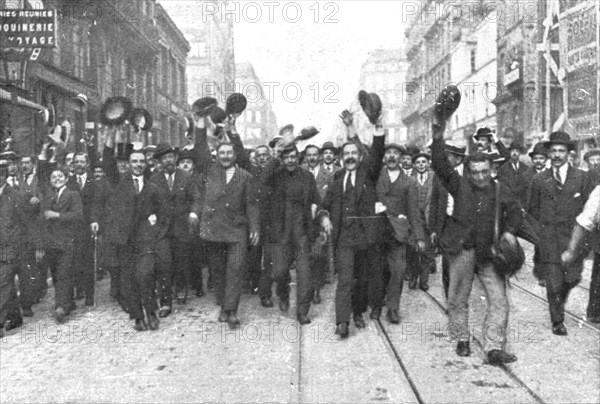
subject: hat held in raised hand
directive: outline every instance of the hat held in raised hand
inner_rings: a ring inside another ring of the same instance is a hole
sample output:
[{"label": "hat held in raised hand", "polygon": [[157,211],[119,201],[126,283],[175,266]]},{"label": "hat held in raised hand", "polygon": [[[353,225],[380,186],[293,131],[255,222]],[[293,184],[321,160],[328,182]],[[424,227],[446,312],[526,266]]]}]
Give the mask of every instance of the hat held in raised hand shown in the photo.
[{"label": "hat held in raised hand", "polygon": [[247,105],[247,99],[243,94],[239,93],[233,93],[227,98],[225,111],[226,115],[240,114],[246,109]]},{"label": "hat held in raised hand", "polygon": [[105,125],[121,125],[129,118],[132,107],[132,102],[128,98],[120,96],[111,97],[106,100],[103,105],[100,114],[100,121]]},{"label": "hat held in raised hand", "polygon": [[197,100],[192,104],[192,110],[193,114],[199,117],[203,117],[209,115],[213,107],[217,106],[218,102],[215,98],[209,97],[205,97]]},{"label": "hat held in raised hand", "polygon": [[146,109],[142,108],[136,108],[131,111],[130,121],[136,130],[137,131],[141,130],[146,131],[152,128],[153,123],[153,119],[151,114]]},{"label": "hat held in raised hand", "polygon": [[458,88],[454,85],[446,85],[442,90],[439,95],[434,105],[434,116],[439,124],[440,123],[447,121],[457,109],[459,107],[461,99],[461,94]]},{"label": "hat held in raised hand", "polygon": [[358,94],[359,103],[365,114],[371,123],[375,125],[380,117],[382,113],[382,103],[380,97],[375,93],[368,93],[362,89]]}]

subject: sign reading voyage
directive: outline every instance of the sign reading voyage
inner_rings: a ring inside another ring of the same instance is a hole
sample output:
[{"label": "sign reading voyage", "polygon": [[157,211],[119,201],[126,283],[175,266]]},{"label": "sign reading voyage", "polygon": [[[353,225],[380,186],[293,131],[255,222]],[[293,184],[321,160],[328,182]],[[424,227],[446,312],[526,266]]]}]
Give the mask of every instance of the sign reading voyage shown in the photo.
[{"label": "sign reading voyage", "polygon": [[56,9],[33,10],[11,9],[0,9],[0,48],[50,48],[56,46]]}]

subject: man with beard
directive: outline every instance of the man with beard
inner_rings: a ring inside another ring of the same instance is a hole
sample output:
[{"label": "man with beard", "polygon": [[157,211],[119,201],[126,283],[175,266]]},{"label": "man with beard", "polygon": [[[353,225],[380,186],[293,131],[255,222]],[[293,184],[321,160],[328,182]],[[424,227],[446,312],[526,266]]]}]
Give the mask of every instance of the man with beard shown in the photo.
[{"label": "man with beard", "polygon": [[81,199],[83,210],[83,218],[78,224],[77,229],[77,233],[74,244],[74,256],[75,278],[76,298],[83,298],[85,294],[85,305],[90,306],[94,305],[94,286],[95,282],[94,273],[94,260],[93,256],[94,250],[93,235],[90,229],[92,207],[95,199],[97,183],[94,180],[89,172],[89,168],[88,155],[84,153],[76,153],[73,159],[74,175],[70,177],[67,185],[69,189],[78,193]]},{"label": "man with beard", "polygon": [[[452,216],[454,208],[454,199],[442,184],[437,176],[435,176],[432,192],[432,201],[430,213],[431,228],[432,230],[431,239],[433,243],[439,246],[439,236],[443,234],[448,218]],[[450,165],[460,176],[464,176],[464,162],[466,149],[449,144],[445,144],[445,155],[447,160]],[[442,280],[445,296],[448,297],[448,288],[450,280],[448,259],[446,254],[442,252]]]},{"label": "man with beard", "polygon": [[[391,276],[388,283],[386,301],[388,320],[395,325],[400,322],[399,313],[400,301],[407,263],[406,249],[409,241],[416,242],[418,254],[425,250],[425,237],[418,204],[418,193],[416,181],[413,177],[405,175],[399,164],[406,152],[401,146],[393,143],[386,146],[383,159],[385,167],[380,174],[377,184],[377,193],[380,201],[383,205],[380,210],[384,210],[388,216],[382,235],[383,251],[387,261],[387,266]],[[372,310],[372,318],[378,318],[381,307],[376,305]],[[401,233],[397,225],[403,223],[406,231]],[[409,222],[412,234],[408,235]]]},{"label": "man with beard", "polygon": [[307,324],[311,322],[308,314],[313,297],[312,280],[309,261],[311,243],[314,242],[313,219],[313,210],[319,206],[320,202],[315,180],[312,174],[299,166],[299,151],[294,143],[285,145],[280,142],[274,148],[277,158],[268,163],[263,172],[262,183],[270,187],[273,191],[269,208],[269,238],[270,242],[267,246],[268,253],[272,260],[274,280],[277,284],[277,294],[279,298],[279,309],[285,313],[289,308],[289,296],[290,292],[289,279],[289,263],[290,255],[295,251],[297,279],[297,306],[296,314],[299,324]]},{"label": "man with beard", "polygon": [[545,144],[549,152],[553,168],[542,172],[534,177],[532,184],[528,211],[538,222],[542,228],[539,246],[539,257],[541,268],[546,284],[547,296],[554,335],[567,335],[567,330],[564,324],[564,307],[570,291],[581,279],[584,255],[582,251],[566,268],[562,266],[560,254],[567,249],[572,230],[576,223],[576,217],[581,212],[590,193],[591,184],[587,173],[569,165],[568,160],[569,152],[575,148],[567,132],[552,132],[549,139]]},{"label": "man with beard", "polygon": [[166,236],[169,225],[168,209],[156,185],[143,175],[147,169],[145,152],[133,150],[133,145],[117,144],[117,153],[116,158],[113,149],[114,137],[108,136],[103,155],[104,170],[108,179],[99,190],[93,211],[91,229],[94,234],[100,230],[99,222],[106,223],[103,232],[105,241],[111,254],[111,295],[115,296],[115,279],[119,282],[118,297],[123,308],[135,322],[134,327],[135,331],[158,330],[159,320],[156,314],[158,307],[155,294],[155,267],[159,265],[158,273],[167,272],[159,267],[170,264],[170,251]]},{"label": "man with beard", "polygon": [[43,223],[38,244],[39,248],[36,253],[39,259],[45,254],[47,263],[54,275],[55,285],[55,309],[54,314],[58,323],[63,323],[72,309],[72,296],[75,274],[73,270],[74,242],[78,234],[78,228],[83,218],[83,212],[81,200],[78,193],[67,188],[68,175],[56,168],[50,175],[50,191],[46,192],[41,202],[41,216]]},{"label": "man with beard", "polygon": [[456,352],[458,356],[469,356],[471,352],[470,347],[470,334],[468,322],[470,296],[475,276],[480,280],[486,295],[488,307],[483,326],[483,345],[487,363],[494,365],[499,365],[516,361],[517,357],[505,351],[509,306],[506,294],[506,278],[494,269],[492,254],[492,247],[495,241],[495,213],[498,208],[501,219],[502,239],[511,246],[515,246],[517,242],[515,235],[522,223],[522,215],[519,203],[502,183],[495,183],[491,177],[491,163],[489,153],[477,153],[469,158],[469,174],[461,177],[450,164],[444,152],[444,141],[443,136],[445,125],[433,125],[432,166],[441,183],[455,199],[454,210],[440,239],[440,244],[448,256],[450,271],[450,281],[448,299],[449,330],[452,340],[457,342]]},{"label": "man with beard", "polygon": [[239,136],[230,136],[237,144],[223,143],[218,145],[216,150],[217,156],[216,162],[212,161],[207,141],[207,125],[211,123],[208,117],[195,115],[196,124],[194,153],[197,166],[201,175],[201,191],[203,201],[196,200],[192,209],[200,219],[200,236],[207,244],[208,261],[215,277],[217,302],[222,307],[218,318],[218,322],[227,322],[230,328],[236,328],[240,323],[238,312],[242,283],[242,266],[246,258],[248,238],[253,246],[259,243],[259,215],[258,206],[252,188],[252,178],[249,173],[235,164],[237,155],[236,150],[243,149]]},{"label": "man with beard", "polygon": [[198,222],[198,216],[191,210],[195,199],[199,197],[197,186],[192,175],[176,167],[177,161],[177,153],[168,143],[162,143],[157,146],[154,157],[161,165],[164,171],[155,173],[150,179],[157,187],[163,200],[167,203],[169,223],[169,229],[167,233],[167,237],[172,255],[172,259],[169,263],[161,262],[159,266],[159,273],[158,284],[160,303],[159,317],[163,318],[168,316],[172,310],[173,282],[175,286],[175,294],[178,304],[184,304],[187,300],[188,288],[191,281],[190,269],[191,265],[191,247],[192,237],[189,226],[196,226]]},{"label": "man with beard", "polygon": [[[378,221],[373,220],[377,198],[376,186],[381,170],[384,151],[385,132],[381,125],[381,118],[379,118],[374,133],[371,152],[366,159],[355,142],[346,142],[342,147],[342,159],[345,167],[336,173],[325,198],[324,207],[325,211],[319,214],[323,228],[331,235],[333,244],[336,249],[338,282],[336,292],[336,333],[342,338],[348,337],[349,333],[348,329],[351,313],[356,327],[364,329],[365,325],[362,315],[367,309],[369,295],[372,309],[381,308],[383,301],[382,291],[383,286],[380,248],[377,248]],[[373,292],[368,293],[367,287]]]}]

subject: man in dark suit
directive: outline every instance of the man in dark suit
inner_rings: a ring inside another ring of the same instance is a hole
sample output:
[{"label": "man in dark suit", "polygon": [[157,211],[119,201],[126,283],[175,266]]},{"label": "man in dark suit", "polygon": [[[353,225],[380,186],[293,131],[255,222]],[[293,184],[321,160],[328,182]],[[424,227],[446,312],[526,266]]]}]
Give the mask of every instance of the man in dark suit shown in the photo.
[{"label": "man in dark suit", "polygon": [[275,148],[275,153],[281,158],[273,159],[264,169],[262,182],[273,190],[269,211],[269,237],[271,242],[266,246],[273,261],[273,276],[277,286],[277,294],[279,298],[279,307],[282,312],[286,312],[289,308],[289,256],[292,252],[296,252],[297,289],[297,318],[300,324],[307,324],[311,322],[308,316],[310,304],[313,299],[313,279],[311,275],[310,260],[311,245],[315,240],[315,234],[313,226],[313,212],[320,205],[320,201],[315,180],[312,174],[299,166],[299,151],[294,144],[283,145],[279,143]]},{"label": "man in dark suit", "polygon": [[[382,236],[383,250],[391,276],[387,286],[386,304],[388,320],[395,325],[400,322],[399,313],[400,301],[407,264],[406,248],[409,242],[415,243],[419,252],[423,251],[425,247],[424,232],[418,205],[418,197],[416,185],[416,181],[413,177],[405,175],[404,170],[399,164],[404,149],[400,146],[392,143],[385,146],[384,159],[385,168],[381,172],[377,185],[378,200],[384,205],[378,210],[385,210],[388,216],[381,232]],[[406,231],[402,235],[397,227],[403,221]],[[397,222],[396,227],[391,225],[391,221]],[[379,307],[375,307],[372,311],[379,311]]]},{"label": "man in dark suit", "polygon": [[157,147],[154,157],[161,165],[164,171],[155,173],[151,178],[161,193],[163,198],[167,203],[170,224],[167,237],[172,255],[171,266],[158,266],[165,271],[159,273],[158,282],[160,305],[159,317],[167,317],[171,312],[172,306],[173,282],[178,303],[182,304],[186,302],[189,285],[191,281],[191,247],[192,237],[190,229],[190,223],[195,223],[199,218],[191,211],[195,198],[199,198],[197,185],[193,180],[192,175],[176,167],[177,161],[177,153],[168,143],[161,143]]},{"label": "man in dark suit", "polygon": [[77,227],[78,231],[74,245],[74,258],[76,298],[81,298],[85,295],[85,306],[92,306],[94,303],[94,265],[93,256],[94,250],[93,235],[90,229],[92,207],[94,203],[97,184],[94,180],[89,170],[88,154],[82,152],[78,152],[73,156],[74,175],[69,178],[67,185],[69,189],[79,193],[82,202],[83,212],[83,216]]},{"label": "man in dark suit", "polygon": [[492,145],[495,145],[498,152],[500,156],[504,157],[506,160],[510,160],[510,153],[509,151],[501,140],[497,139],[495,134],[489,127],[483,127],[478,129],[476,133],[473,137],[478,152],[492,153]]},{"label": "man in dark suit", "polygon": [[523,145],[517,142],[512,142],[508,149],[510,154],[510,160],[500,166],[497,173],[498,179],[512,191],[514,195],[518,197],[522,206],[526,206],[528,191],[528,186],[531,182],[533,175],[533,171],[527,165],[520,163],[520,157],[524,150]]},{"label": "man in dark suit", "polygon": [[[197,199],[192,210],[200,220],[200,237],[206,242],[209,265],[212,269],[215,277],[217,302],[222,308],[218,318],[218,322],[227,322],[231,328],[236,328],[240,323],[238,312],[243,277],[242,268],[247,252],[248,238],[252,245],[257,245],[259,240],[259,209],[252,188],[252,175],[235,164],[238,155],[235,150],[241,149],[240,153],[245,154],[238,136],[228,137],[236,140],[237,145],[227,142],[217,145],[217,161],[213,163],[207,141],[207,127],[210,122],[209,117],[195,116],[196,123],[194,152],[196,164],[201,174],[200,191],[202,195],[202,204]],[[240,161],[247,160],[247,156],[240,156]]]},{"label": "man in dark suit", "polygon": [[[342,157],[345,167],[336,173],[325,199],[324,206],[325,211],[319,215],[323,228],[332,234],[332,242],[336,249],[338,282],[336,292],[336,333],[345,339],[349,335],[348,326],[352,314],[356,328],[365,328],[365,323],[362,315],[367,309],[367,304],[370,299],[371,308],[376,309],[383,304],[383,285],[380,247],[377,248],[378,221],[373,219],[375,212],[375,205],[378,200],[376,186],[381,170],[384,151],[385,132],[379,119],[374,135],[371,152],[367,158],[361,153],[359,145],[354,142],[347,142],[342,147]],[[369,288],[373,293],[368,293]]]},{"label": "man in dark suit", "polygon": [[[439,246],[439,238],[443,233],[448,218],[452,216],[454,205],[454,199],[448,192],[437,176],[435,176],[432,188],[432,194],[430,216],[432,233],[430,237],[433,244]],[[466,148],[452,145],[446,143],[445,148],[446,157],[449,163],[460,176],[463,176],[464,170],[464,163]],[[448,296],[449,276],[449,266],[447,257],[442,253],[442,281],[446,299]]]},{"label": "man in dark suit", "polygon": [[540,235],[539,252],[539,258],[543,275],[546,282],[546,289],[554,335],[567,335],[567,330],[564,324],[564,306],[570,291],[581,279],[583,264],[583,254],[565,268],[562,267],[560,254],[567,249],[572,230],[577,216],[583,209],[585,203],[591,191],[591,183],[587,174],[583,171],[568,165],[568,153],[575,148],[566,132],[553,132],[546,144],[552,163],[552,168],[542,172],[534,177],[531,188],[531,193],[528,210],[532,217],[537,220],[543,229]]},{"label": "man in dark suit", "polygon": [[[528,154],[532,161],[532,167],[530,168],[531,174],[527,176],[528,180],[527,187],[527,196],[526,203],[522,206],[527,209],[531,196],[531,187],[536,174],[538,174],[546,170],[546,162],[548,158],[548,152],[544,142],[540,142],[535,145],[533,150]],[[533,274],[538,280],[539,286],[545,287],[546,285],[543,275],[541,271],[541,266],[539,260],[539,248],[536,244],[533,262]]]},{"label": "man in dark suit", "polygon": [[[158,308],[155,291],[155,267],[159,267],[157,272],[164,273],[160,266],[170,266],[171,256],[166,236],[169,226],[169,218],[166,203],[156,185],[145,176],[146,168],[146,158],[143,151],[133,151],[133,145],[118,144],[116,157],[113,149],[114,139],[109,136],[103,154],[104,171],[107,175],[107,179],[99,190],[92,214],[91,232],[103,231],[105,241],[109,248],[111,266],[111,282],[118,282],[118,298],[123,308],[135,322],[134,329],[138,331],[155,330],[159,329],[159,320],[156,314]],[[105,228],[100,230],[101,218]]]},{"label": "man in dark suit", "polygon": [[83,217],[82,203],[78,193],[67,188],[68,174],[56,168],[51,174],[50,179],[51,190],[44,195],[41,204],[41,211],[43,222],[39,247],[38,256],[46,254],[46,261],[54,274],[55,286],[55,315],[57,322],[64,323],[72,308],[72,293],[74,285],[75,275],[73,265],[75,239],[78,234],[78,226]]},{"label": "man in dark suit", "polygon": [[509,306],[506,294],[506,279],[495,270],[492,258],[492,247],[495,241],[495,214],[497,203],[500,210],[502,237],[510,246],[516,246],[517,240],[514,235],[520,228],[522,221],[521,209],[518,201],[503,184],[493,182],[491,175],[491,163],[489,154],[479,153],[469,158],[469,176],[460,176],[449,163],[444,152],[444,141],[443,136],[445,124],[433,126],[432,161],[433,169],[443,185],[454,198],[454,208],[452,216],[448,218],[444,231],[440,239],[440,245],[448,257],[450,272],[450,281],[448,297],[448,311],[450,336],[457,344],[456,353],[460,356],[469,356],[471,352],[469,343],[470,335],[468,322],[469,308],[469,299],[475,275],[479,278],[486,293],[488,304],[487,314],[483,326],[483,343],[488,363],[495,365],[517,361],[517,357],[505,351]]}]

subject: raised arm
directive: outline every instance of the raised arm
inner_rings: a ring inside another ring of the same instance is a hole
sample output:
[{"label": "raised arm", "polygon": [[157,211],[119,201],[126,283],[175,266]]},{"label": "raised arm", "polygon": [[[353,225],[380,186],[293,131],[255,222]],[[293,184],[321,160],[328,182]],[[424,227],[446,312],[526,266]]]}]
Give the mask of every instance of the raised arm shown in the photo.
[{"label": "raised arm", "polygon": [[441,183],[451,195],[455,196],[458,191],[460,180],[460,176],[451,166],[446,157],[445,150],[445,142],[443,138],[444,126],[434,125],[433,132],[433,141],[431,146],[432,154],[432,167]]}]

